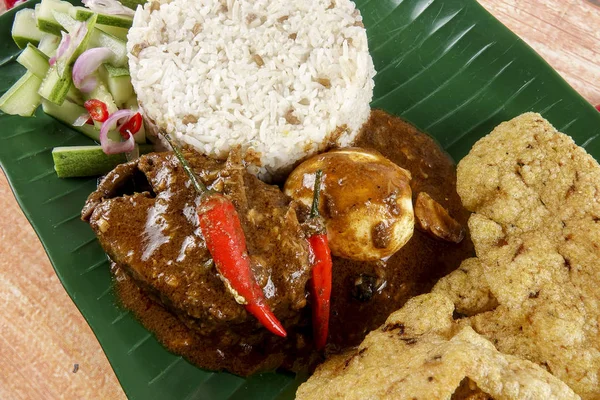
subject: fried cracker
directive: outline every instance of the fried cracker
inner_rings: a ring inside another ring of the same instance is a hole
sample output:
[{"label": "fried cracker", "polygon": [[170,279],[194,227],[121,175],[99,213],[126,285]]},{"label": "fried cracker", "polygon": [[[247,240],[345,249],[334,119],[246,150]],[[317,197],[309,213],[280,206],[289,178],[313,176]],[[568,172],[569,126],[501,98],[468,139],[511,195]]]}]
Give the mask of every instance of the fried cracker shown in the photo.
[{"label": "fried cracker", "polygon": [[[478,259],[465,261],[462,267],[439,282],[433,291],[448,295],[461,312],[472,317],[461,321],[493,342],[500,351],[526,358],[540,365],[565,382],[584,399],[600,399],[600,338],[598,328],[600,313],[600,165],[567,135],[559,133],[538,114],[528,113],[500,125],[489,135],[481,139],[458,165],[457,190],[466,208],[474,212],[468,222]],[[498,304],[492,311],[480,305],[491,299]],[[476,293],[475,299],[469,297],[469,293]]]},{"label": "fried cracker", "polygon": [[577,395],[565,384],[534,363],[498,352],[491,343],[476,333],[468,326],[461,326],[453,320],[453,304],[447,296],[435,294],[426,294],[412,299],[400,310],[392,314],[382,327],[368,335],[358,349],[332,358],[318,368],[314,375],[298,389],[297,400],[328,399],[373,399],[424,400],[449,399],[467,378],[475,384],[482,396],[473,398],[491,398],[499,400],[547,399],[580,399]]}]

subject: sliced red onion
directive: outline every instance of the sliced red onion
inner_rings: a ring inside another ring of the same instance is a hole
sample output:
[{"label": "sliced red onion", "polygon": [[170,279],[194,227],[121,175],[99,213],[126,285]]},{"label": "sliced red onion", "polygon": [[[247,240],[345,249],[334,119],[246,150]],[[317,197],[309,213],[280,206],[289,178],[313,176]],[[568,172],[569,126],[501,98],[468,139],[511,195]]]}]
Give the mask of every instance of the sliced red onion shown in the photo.
[{"label": "sliced red onion", "polygon": [[96,86],[96,79],[92,74],[97,70],[99,66],[115,54],[110,49],[103,47],[93,48],[86,51],[78,57],[74,65],[72,76],[75,87],[85,93],[91,92]]},{"label": "sliced red onion", "polygon": [[85,21],[81,22],[78,22],[75,28],[70,33],[71,40],[68,48],[63,55],[66,58],[70,58],[76,50],[87,34],[88,33],[88,29],[87,25]]},{"label": "sliced red onion", "polygon": [[62,75],[66,67],[66,63],[60,61],[71,59],[78,47],[85,37],[88,31],[87,26],[85,22],[78,22],[70,34],[64,34],[62,31],[63,38],[60,45],[54,62],[58,62],[59,74]]},{"label": "sliced red onion", "polygon": [[115,127],[120,120],[125,118],[128,120],[137,112],[127,109],[117,111],[111,115],[109,117],[102,125],[99,135],[101,146],[105,154],[113,154],[131,152],[135,146],[134,136],[130,134],[128,139],[123,142],[113,142],[108,137],[108,132]]},{"label": "sliced red onion", "polygon": [[94,12],[99,13],[113,15],[119,15],[134,16],[134,10],[124,6],[117,0],[82,0],[83,4]]},{"label": "sliced red onion", "polygon": [[63,31],[61,31],[62,38],[56,51],[56,55],[51,58],[50,57],[49,63],[51,66],[55,64],[57,60],[58,59],[62,58],[64,54],[67,50],[69,47],[71,39],[71,36]]},{"label": "sliced red onion", "polygon": [[90,117],[89,113],[86,112],[78,117],[72,124],[73,126],[78,127],[82,126],[86,124]]}]

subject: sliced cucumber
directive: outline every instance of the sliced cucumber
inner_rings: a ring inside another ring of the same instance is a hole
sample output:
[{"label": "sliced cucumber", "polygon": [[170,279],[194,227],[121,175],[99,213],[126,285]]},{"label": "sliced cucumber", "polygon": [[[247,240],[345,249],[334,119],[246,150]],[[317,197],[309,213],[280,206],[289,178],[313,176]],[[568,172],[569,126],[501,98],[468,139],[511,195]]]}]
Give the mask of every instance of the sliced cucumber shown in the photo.
[{"label": "sliced cucumber", "polygon": [[19,48],[24,48],[28,43],[32,43],[34,45],[38,45],[41,39],[43,34],[36,26],[35,13],[33,9],[22,9],[15,14],[11,32],[12,38]]},{"label": "sliced cucumber", "polygon": [[39,43],[38,48],[42,52],[49,57],[53,57],[55,54],[58,47],[60,43],[61,38],[55,35],[47,33],[43,33]]},{"label": "sliced cucumber", "polygon": [[123,77],[130,78],[130,72],[128,68],[118,67],[108,64],[103,64],[104,69],[107,73],[107,77],[114,78]]},{"label": "sliced cucumber", "polygon": [[113,98],[107,87],[103,82],[99,81],[94,90],[89,93],[84,95],[86,100],[91,99],[96,99],[101,101],[107,105],[108,113],[111,114],[119,110]]},{"label": "sliced cucumber", "polygon": [[136,110],[139,109],[139,105],[137,99],[138,98],[134,95],[126,101],[125,106],[125,108],[136,109]]},{"label": "sliced cucumber", "polygon": [[119,27],[111,26],[107,25],[97,24],[96,27],[100,30],[113,36],[121,40],[126,42],[127,40],[128,29]]},{"label": "sliced cucumber", "polygon": [[[46,100],[42,99],[42,108],[45,113],[64,123],[73,129],[78,131],[97,142],[99,142],[99,130],[93,125],[86,124],[81,126],[72,126],[73,122],[79,117],[88,111],[84,108],[66,99],[60,106]],[[111,131],[108,135],[109,138],[114,141],[120,141],[122,136],[116,131]]]},{"label": "sliced cucumber", "polygon": [[120,39],[99,29],[94,28],[88,44],[88,48],[101,47],[106,47],[113,51],[114,55],[109,61],[109,63],[117,67],[122,67],[126,66],[128,61],[127,58],[126,41]]},{"label": "sliced cucumber", "polygon": [[[72,33],[76,27],[78,23],[78,21],[71,17],[69,13],[56,10],[52,10],[52,14],[57,23],[61,26],[64,31],[65,29],[68,33]],[[73,7],[68,10],[70,11]]]},{"label": "sliced cucumber", "polygon": [[42,82],[41,79],[36,76],[28,70],[0,99],[0,110],[7,114],[16,115],[20,115],[25,117],[32,116],[40,103],[41,99],[37,92]]},{"label": "sliced cucumber", "polygon": [[86,109],[66,99],[60,106],[46,100],[42,100],[42,108],[45,113],[64,123],[94,140],[99,142],[99,131],[92,125],[72,126],[73,122],[80,116],[88,112]]},{"label": "sliced cucumber", "polygon": [[21,53],[16,60],[20,64],[25,67],[28,71],[32,73],[41,79],[44,79],[46,75],[49,68],[49,57],[37,48],[28,43],[27,46]]},{"label": "sliced cucumber", "polygon": [[[97,15],[93,14],[85,23],[87,30],[84,36],[73,51],[69,57],[60,57],[57,61],[57,69],[60,76],[64,78],[66,74],[74,64],[77,58],[84,52],[93,33],[93,31],[96,21]],[[57,12],[56,11],[54,14],[57,20],[70,32],[72,32],[80,22],[74,20],[68,15]]]},{"label": "sliced cucumber", "polygon": [[83,106],[83,105],[85,101],[83,94],[73,85],[72,84],[68,92],[65,100],[75,103],[81,106]]},{"label": "sliced cucumber", "polygon": [[37,26],[40,31],[51,33],[60,37],[62,30],[65,30],[60,23],[57,22],[53,12],[59,12],[67,14],[73,6],[69,3],[65,1],[55,0],[42,0],[36,12]]},{"label": "sliced cucumber", "polygon": [[99,69],[100,75],[105,83],[106,82],[108,89],[118,107],[122,107],[134,94],[133,88],[131,83],[129,70],[125,68],[114,67],[109,64],[103,64]]},{"label": "sliced cucumber", "polygon": [[[59,147],[54,148],[52,152],[55,170],[59,178],[97,176],[106,174],[118,165],[127,161],[126,155],[122,153],[110,155],[105,154],[100,146],[81,146]],[[146,154],[153,151],[153,146],[149,145],[140,145],[139,150],[140,154]]]},{"label": "sliced cucumber", "polygon": [[56,65],[50,67],[39,89],[38,93],[44,98],[58,105],[62,104],[70,90],[72,85],[72,81],[70,72],[63,77],[59,76]]},{"label": "sliced cucumber", "polygon": [[121,4],[125,6],[134,10],[136,10],[137,6],[145,4],[148,0],[121,0]]},{"label": "sliced cucumber", "polygon": [[119,27],[124,28],[128,28],[132,27],[133,17],[128,16],[124,15],[114,15],[98,13],[95,13],[89,9],[84,7],[73,7],[70,11],[70,16],[79,21],[84,21],[90,18],[93,14],[97,14],[97,23],[108,26]]},{"label": "sliced cucumber", "polygon": [[[110,115],[119,110],[113,98],[105,84],[102,82],[98,82],[97,86],[93,91],[89,93],[84,96],[86,100],[92,99],[96,99],[106,104],[108,113]],[[94,121],[94,124],[99,131],[102,126],[102,122]]]}]

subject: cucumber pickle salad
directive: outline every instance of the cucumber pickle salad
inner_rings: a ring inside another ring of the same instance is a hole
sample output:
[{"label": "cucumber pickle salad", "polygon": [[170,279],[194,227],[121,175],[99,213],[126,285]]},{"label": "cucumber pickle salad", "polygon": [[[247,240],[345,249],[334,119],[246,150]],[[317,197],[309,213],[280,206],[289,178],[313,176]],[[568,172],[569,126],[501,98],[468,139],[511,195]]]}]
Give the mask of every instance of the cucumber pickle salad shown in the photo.
[{"label": "cucumber pickle salad", "polygon": [[0,99],[0,112],[31,118],[41,104],[44,112],[94,140],[101,145],[60,147],[54,148],[52,152],[56,171],[59,177],[97,176],[106,173],[129,157],[151,151],[152,146],[147,144],[143,120],[131,82],[127,61],[126,43],[128,30],[132,24],[135,7],[146,0],[83,0],[85,7],[77,7],[65,1],[55,0],[43,0],[33,8],[22,9],[16,13],[11,32],[13,40],[22,51],[16,60],[27,70]]}]

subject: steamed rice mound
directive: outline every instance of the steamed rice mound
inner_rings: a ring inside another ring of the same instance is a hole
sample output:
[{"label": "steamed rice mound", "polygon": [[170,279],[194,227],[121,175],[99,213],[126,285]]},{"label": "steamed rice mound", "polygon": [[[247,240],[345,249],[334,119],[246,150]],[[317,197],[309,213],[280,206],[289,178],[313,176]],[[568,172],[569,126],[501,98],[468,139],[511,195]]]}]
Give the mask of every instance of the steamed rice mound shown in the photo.
[{"label": "steamed rice mound", "polygon": [[232,147],[241,145],[248,161],[253,161],[260,176],[267,178],[287,172],[295,162],[329,146],[349,146],[369,116],[375,73],[361,17],[353,2],[346,0],[226,0],[174,0],[170,2],[151,1],[137,9],[128,37],[129,62],[133,86],[147,118],[176,137],[182,143],[188,144],[205,154],[224,159]]}]

